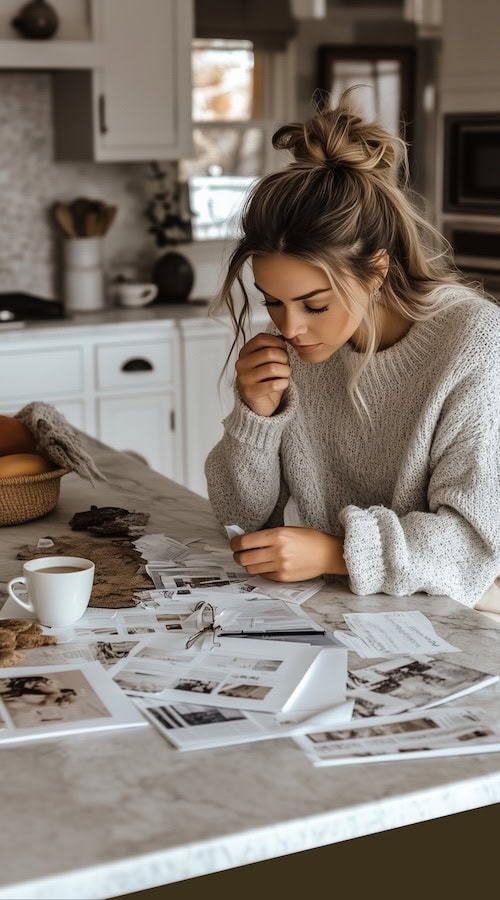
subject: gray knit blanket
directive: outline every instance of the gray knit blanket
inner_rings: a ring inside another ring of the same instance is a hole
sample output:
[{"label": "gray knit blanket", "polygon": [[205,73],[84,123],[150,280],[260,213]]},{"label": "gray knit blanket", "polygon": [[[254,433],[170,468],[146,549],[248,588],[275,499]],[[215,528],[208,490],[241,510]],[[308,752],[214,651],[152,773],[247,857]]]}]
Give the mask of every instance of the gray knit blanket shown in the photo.
[{"label": "gray knit blanket", "polygon": [[107,480],[105,476],[99,471],[90,455],[85,448],[82,436],[68,421],[65,417],[51,405],[46,403],[37,401],[29,404],[22,408],[14,417],[21,421],[32,433],[35,439],[37,452],[46,457],[60,467],[75,472],[83,478],[88,480],[94,485],[96,480]]}]

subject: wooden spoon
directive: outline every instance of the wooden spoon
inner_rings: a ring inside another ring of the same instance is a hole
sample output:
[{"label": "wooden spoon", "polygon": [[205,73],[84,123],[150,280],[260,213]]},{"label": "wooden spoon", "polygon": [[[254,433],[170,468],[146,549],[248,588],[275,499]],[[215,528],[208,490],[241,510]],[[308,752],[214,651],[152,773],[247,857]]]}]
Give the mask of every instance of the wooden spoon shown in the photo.
[{"label": "wooden spoon", "polygon": [[55,218],[58,223],[67,237],[73,238],[78,237],[74,227],[73,217],[67,205],[62,203],[58,203],[54,205],[53,210]]},{"label": "wooden spoon", "polygon": [[102,232],[101,231],[100,215],[98,210],[92,209],[86,213],[85,220],[85,236],[91,237],[100,236]]},{"label": "wooden spoon", "polygon": [[93,201],[83,197],[80,197],[73,200],[69,205],[69,209],[73,219],[74,226],[77,236],[82,237],[86,236],[86,217],[88,212],[92,210]]},{"label": "wooden spoon", "polygon": [[116,217],[117,211],[117,206],[108,206],[104,204],[101,210],[101,234],[106,234],[109,230],[114,222]]}]

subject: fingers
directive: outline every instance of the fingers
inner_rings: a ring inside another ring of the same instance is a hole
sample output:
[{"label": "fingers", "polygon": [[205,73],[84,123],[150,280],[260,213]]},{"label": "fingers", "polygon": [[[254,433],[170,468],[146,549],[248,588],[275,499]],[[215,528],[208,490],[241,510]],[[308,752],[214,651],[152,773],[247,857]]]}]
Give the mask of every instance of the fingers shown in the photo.
[{"label": "fingers", "polygon": [[272,546],[275,536],[278,529],[266,529],[259,531],[234,536],[230,541],[230,546],[233,553],[251,549],[268,547]]},{"label": "fingers", "polygon": [[240,356],[247,355],[257,350],[264,348],[271,348],[280,349],[286,352],[286,342],[283,337],[261,332],[245,343],[240,352]]},{"label": "fingers", "polygon": [[281,378],[287,378],[290,374],[290,369],[288,355],[282,349],[274,347],[267,347],[257,349],[248,354],[241,354],[236,363],[235,367],[239,379],[248,378],[255,381],[269,380],[276,377]]},{"label": "fingers", "polygon": [[260,415],[272,415],[279,405],[283,393],[288,388],[291,374],[287,352],[284,348],[283,339],[267,334],[259,334],[243,347],[236,363],[237,386],[243,399],[252,410]]},{"label": "fingers", "polygon": [[276,539],[278,529],[270,529],[236,536],[230,542],[235,562],[245,568],[248,574],[252,575],[273,573],[278,578],[276,551]]}]

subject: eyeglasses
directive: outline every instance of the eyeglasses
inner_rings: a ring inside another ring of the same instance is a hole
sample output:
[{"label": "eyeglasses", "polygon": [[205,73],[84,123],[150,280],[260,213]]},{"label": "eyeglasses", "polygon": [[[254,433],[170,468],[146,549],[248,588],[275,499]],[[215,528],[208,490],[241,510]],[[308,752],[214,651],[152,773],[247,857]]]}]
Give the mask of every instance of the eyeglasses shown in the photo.
[{"label": "eyeglasses", "polygon": [[198,630],[186,641],[186,649],[190,649],[197,641],[211,634],[212,638],[212,647],[220,647],[222,644],[214,639],[220,635],[221,627],[215,624],[215,611],[213,606],[206,601],[201,601],[196,604],[194,611],[196,614],[196,626]]}]

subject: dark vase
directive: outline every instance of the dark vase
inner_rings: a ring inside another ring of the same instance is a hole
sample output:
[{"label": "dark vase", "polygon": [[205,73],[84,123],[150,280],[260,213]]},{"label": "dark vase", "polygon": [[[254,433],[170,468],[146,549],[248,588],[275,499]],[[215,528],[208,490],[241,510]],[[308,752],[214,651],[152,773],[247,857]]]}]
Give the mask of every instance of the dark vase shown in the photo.
[{"label": "dark vase", "polygon": [[11,25],[24,37],[30,39],[48,39],[52,37],[57,30],[59,23],[58,15],[46,0],[32,0],[20,10],[18,15],[11,20]]},{"label": "dark vase", "polygon": [[158,258],[154,265],[152,272],[152,279],[158,288],[158,294],[154,303],[183,303],[188,299],[194,280],[194,272],[190,261],[183,255],[175,251],[168,251]]}]

